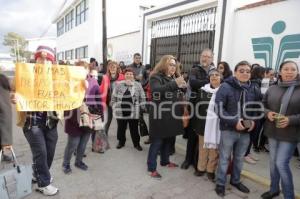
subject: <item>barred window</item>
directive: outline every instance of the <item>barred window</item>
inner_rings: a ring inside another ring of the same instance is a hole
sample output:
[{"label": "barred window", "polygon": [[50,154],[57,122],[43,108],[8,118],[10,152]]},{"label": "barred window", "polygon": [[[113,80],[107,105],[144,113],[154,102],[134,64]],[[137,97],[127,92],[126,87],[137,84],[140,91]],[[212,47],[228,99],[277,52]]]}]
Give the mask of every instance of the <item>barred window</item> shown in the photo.
[{"label": "barred window", "polygon": [[76,6],[76,26],[79,25],[87,20],[88,14],[88,0],[83,0],[81,3]]},{"label": "barred window", "polygon": [[64,18],[62,18],[57,24],[57,36],[59,36],[63,34],[64,32]]},{"label": "barred window", "polygon": [[76,59],[87,58],[88,58],[88,46],[85,46],[77,48],[75,50],[75,55]]},{"label": "barred window", "polygon": [[73,49],[65,51],[65,59],[68,60],[72,60],[74,56],[73,55]]},{"label": "barred window", "polygon": [[72,29],[73,27],[74,15],[73,17],[74,12],[73,10],[71,11],[66,15],[65,20],[65,32],[66,32]]},{"label": "barred window", "polygon": [[57,60],[59,61],[60,60],[64,60],[64,52],[60,52],[58,53],[57,54]]}]

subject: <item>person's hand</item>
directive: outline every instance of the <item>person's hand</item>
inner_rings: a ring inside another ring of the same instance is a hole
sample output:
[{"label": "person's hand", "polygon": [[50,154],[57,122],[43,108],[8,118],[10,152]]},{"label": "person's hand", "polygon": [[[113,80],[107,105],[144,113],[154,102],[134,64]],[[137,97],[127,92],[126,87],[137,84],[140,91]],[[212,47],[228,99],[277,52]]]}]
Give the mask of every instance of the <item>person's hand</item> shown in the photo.
[{"label": "person's hand", "polygon": [[129,86],[132,85],[133,85],[133,81],[131,80],[125,80],[125,84]]},{"label": "person's hand", "polygon": [[255,122],[253,121],[251,121],[251,126],[248,130],[248,132],[252,131],[255,127]]},{"label": "person's hand", "polygon": [[177,78],[176,77],[175,81],[178,87],[180,88],[184,88],[186,85],[186,83],[183,77],[184,76],[181,76]]},{"label": "person's hand", "polygon": [[285,116],[281,117],[283,118],[280,118],[279,122],[278,120],[277,128],[286,128],[289,124],[289,118]]},{"label": "person's hand", "polygon": [[271,111],[267,113],[267,117],[272,123],[274,121],[277,114],[278,113],[274,112]]},{"label": "person's hand", "polygon": [[10,98],[12,104],[16,104],[17,103],[17,99],[15,93],[11,93]]},{"label": "person's hand", "polygon": [[236,124],[236,128],[238,131],[242,131],[246,129],[245,128],[242,124],[242,119],[239,119],[238,123]]}]

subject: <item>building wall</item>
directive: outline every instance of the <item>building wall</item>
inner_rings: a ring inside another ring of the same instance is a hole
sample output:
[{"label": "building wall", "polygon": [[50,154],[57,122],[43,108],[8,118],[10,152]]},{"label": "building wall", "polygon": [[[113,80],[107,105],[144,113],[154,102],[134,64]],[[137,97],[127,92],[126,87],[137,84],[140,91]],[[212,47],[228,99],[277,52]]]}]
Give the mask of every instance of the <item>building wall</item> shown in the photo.
[{"label": "building wall", "polygon": [[133,54],[136,53],[141,53],[141,39],[142,37],[140,31],[135,31],[137,32],[134,32],[118,36],[110,38],[108,38],[108,59],[111,59],[118,62],[123,61],[124,61],[126,65],[127,65],[133,62]]},{"label": "building wall", "polygon": [[[224,45],[222,58],[228,61],[232,67],[241,60],[246,60],[252,63],[258,63],[263,66],[276,68],[277,56],[288,56],[287,52],[291,52],[298,53],[298,58],[288,57],[300,63],[300,26],[296,24],[296,19],[300,17],[299,9],[300,7],[300,1],[296,0],[289,0],[247,9],[235,11],[233,14],[233,18],[231,26],[227,25],[228,35],[226,36],[228,43]],[[265,42],[265,44],[261,43],[256,44],[263,48],[265,48],[255,52],[264,55],[268,58],[255,58],[252,39],[257,39],[266,40],[262,38],[268,38]],[[287,39],[286,35],[293,35],[298,37],[298,41],[289,40],[288,42],[293,43],[293,46],[289,46],[286,42],[285,46],[281,44],[281,49],[286,49],[280,53],[279,50],[280,45],[284,40],[283,38]],[[277,21],[281,21],[285,23],[285,29],[280,34],[275,34],[272,30],[273,24],[275,28]],[[268,42],[266,41],[273,41],[273,44]],[[268,50],[270,47],[274,51]],[[285,13],[283,14],[277,14],[279,13]],[[268,57],[271,57],[270,61]]]},{"label": "building wall", "polygon": [[[75,49],[84,46],[88,45],[88,58],[85,59],[87,62],[90,57],[94,57],[98,60],[102,59],[101,51],[102,47],[101,42],[102,44],[102,20],[101,5],[102,7],[101,1],[97,0],[89,0],[88,13],[88,20],[79,25],[75,27],[76,15],[75,10],[77,5],[82,1],[80,1],[73,7],[75,16],[74,17],[74,25],[72,29],[59,36],[57,39],[57,53],[64,52],[73,49],[74,51],[74,57],[75,55]],[[59,21],[62,17],[61,18],[56,21]]]}]

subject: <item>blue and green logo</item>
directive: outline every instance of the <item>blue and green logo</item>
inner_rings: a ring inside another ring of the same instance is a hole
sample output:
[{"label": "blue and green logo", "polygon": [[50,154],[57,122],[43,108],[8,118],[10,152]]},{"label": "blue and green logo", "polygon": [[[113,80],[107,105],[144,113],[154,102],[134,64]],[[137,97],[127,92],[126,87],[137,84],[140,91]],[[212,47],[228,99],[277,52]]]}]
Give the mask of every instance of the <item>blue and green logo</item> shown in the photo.
[{"label": "blue and green logo", "polygon": [[[287,35],[283,36],[280,42],[277,54],[276,62],[274,66],[273,61],[273,56],[274,40],[272,37],[268,37],[252,38],[252,42],[254,54],[255,59],[263,59],[265,63],[265,66],[273,68],[277,71],[279,66],[284,60],[298,58],[300,55],[300,34],[290,34],[292,35]],[[275,34],[279,35],[279,34],[283,33],[286,27],[286,23],[283,21],[278,21],[273,24],[272,28],[272,32]]]}]

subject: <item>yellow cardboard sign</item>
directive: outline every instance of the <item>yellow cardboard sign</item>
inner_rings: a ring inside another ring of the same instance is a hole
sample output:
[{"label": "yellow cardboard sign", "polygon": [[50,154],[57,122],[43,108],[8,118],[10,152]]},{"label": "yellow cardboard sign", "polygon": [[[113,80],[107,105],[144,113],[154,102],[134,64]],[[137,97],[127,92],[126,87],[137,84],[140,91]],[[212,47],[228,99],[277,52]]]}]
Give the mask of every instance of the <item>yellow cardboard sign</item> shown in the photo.
[{"label": "yellow cardboard sign", "polygon": [[16,63],[16,82],[17,111],[59,111],[75,109],[81,106],[85,95],[85,90],[84,81],[86,78],[86,72],[83,67],[62,65],[41,64]]}]

